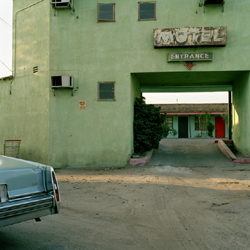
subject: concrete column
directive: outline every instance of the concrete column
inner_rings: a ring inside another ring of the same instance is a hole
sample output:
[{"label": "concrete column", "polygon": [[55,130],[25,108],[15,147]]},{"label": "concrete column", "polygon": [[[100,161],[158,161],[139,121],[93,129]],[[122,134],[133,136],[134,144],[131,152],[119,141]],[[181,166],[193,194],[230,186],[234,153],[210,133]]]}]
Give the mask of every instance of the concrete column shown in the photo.
[{"label": "concrete column", "polygon": [[228,106],[229,104],[228,109],[228,127],[229,131],[228,132],[230,141],[232,138],[232,95],[231,91],[228,91]]}]

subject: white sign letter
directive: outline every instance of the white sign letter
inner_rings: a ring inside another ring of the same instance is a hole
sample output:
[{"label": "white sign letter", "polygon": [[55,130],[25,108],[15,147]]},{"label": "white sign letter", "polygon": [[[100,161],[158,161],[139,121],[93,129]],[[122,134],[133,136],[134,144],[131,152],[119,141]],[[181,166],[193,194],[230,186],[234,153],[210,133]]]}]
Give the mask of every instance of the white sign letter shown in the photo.
[{"label": "white sign letter", "polygon": [[192,31],[188,33],[192,35],[192,42],[196,42],[198,41],[194,38],[196,38],[196,34],[199,34],[201,32],[197,31]]},{"label": "white sign letter", "polygon": [[218,38],[218,30],[214,30],[214,41],[217,42],[222,42],[223,40],[223,38]]},{"label": "white sign letter", "polygon": [[161,32],[158,37],[157,42],[158,44],[162,42],[161,41],[162,39],[164,44],[169,44],[169,39],[171,44],[172,43],[174,42],[173,36],[171,32]]},{"label": "white sign letter", "polygon": [[203,42],[210,42],[211,40],[211,31],[202,31],[202,37],[201,35],[202,41]]},{"label": "white sign letter", "polygon": [[[177,42],[182,43],[186,42],[187,38],[187,32],[183,31],[178,31],[180,32],[176,32],[176,36],[175,34]],[[184,34],[182,35],[179,34]]]}]

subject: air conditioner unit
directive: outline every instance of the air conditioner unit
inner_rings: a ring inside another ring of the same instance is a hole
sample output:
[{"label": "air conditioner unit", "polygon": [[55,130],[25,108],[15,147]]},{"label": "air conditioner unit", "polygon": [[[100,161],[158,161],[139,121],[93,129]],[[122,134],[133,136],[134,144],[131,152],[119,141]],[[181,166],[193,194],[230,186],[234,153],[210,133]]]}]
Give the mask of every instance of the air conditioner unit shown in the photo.
[{"label": "air conditioner unit", "polygon": [[211,4],[224,4],[225,2],[225,0],[204,0],[204,4],[208,5]]},{"label": "air conditioner unit", "polygon": [[50,84],[51,88],[55,89],[56,88],[69,88],[73,89],[73,78],[72,76],[68,76],[62,75],[64,76],[51,76],[51,79]]},{"label": "air conditioner unit", "polygon": [[202,7],[203,5],[203,11],[205,14],[205,6],[208,5],[222,5],[222,12],[224,12],[224,8],[225,0],[200,0],[199,6]]},{"label": "air conditioner unit", "polygon": [[50,2],[54,8],[73,8],[73,0],[50,0]]}]

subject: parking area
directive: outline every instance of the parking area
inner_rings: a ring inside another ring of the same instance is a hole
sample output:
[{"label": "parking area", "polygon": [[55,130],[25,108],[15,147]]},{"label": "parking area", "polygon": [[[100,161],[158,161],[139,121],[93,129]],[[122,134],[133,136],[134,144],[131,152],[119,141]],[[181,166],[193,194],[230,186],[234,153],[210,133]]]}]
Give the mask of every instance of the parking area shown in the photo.
[{"label": "parking area", "polygon": [[[191,140],[163,139],[159,149],[155,151],[149,164],[134,167],[93,169],[60,169],[56,171],[60,186],[62,199],[60,214],[42,218],[41,222],[30,221],[6,227],[0,229],[0,243],[1,249],[63,250],[82,249],[92,250],[97,249],[127,249],[132,250],[173,249],[177,250],[190,249],[250,249],[250,218],[249,214],[250,200],[250,165],[232,163],[222,154],[212,140],[197,139]],[[200,152],[204,152],[203,157]]]}]

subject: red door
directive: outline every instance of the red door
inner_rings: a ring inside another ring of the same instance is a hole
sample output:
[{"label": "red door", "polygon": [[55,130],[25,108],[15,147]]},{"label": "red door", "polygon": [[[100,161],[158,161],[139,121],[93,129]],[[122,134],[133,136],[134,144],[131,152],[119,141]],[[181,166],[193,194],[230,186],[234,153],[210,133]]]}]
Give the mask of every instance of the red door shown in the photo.
[{"label": "red door", "polygon": [[218,138],[225,138],[225,123],[222,117],[220,116],[215,116],[215,137]]}]

